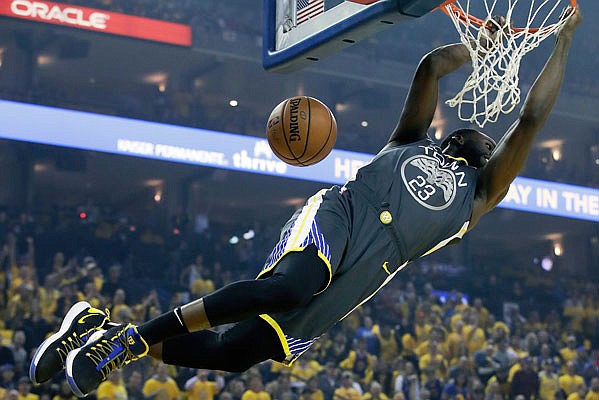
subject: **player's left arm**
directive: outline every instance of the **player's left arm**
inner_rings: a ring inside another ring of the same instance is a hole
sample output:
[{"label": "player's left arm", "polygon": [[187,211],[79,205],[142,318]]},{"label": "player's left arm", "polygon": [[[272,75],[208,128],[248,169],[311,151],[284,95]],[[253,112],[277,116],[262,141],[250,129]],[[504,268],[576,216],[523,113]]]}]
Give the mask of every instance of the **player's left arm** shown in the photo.
[{"label": "player's left arm", "polygon": [[397,126],[389,138],[389,143],[404,144],[424,139],[431,123],[437,106],[439,81],[442,77],[454,71],[469,61],[470,57],[467,49],[462,43],[439,47],[423,57],[417,68]]},{"label": "player's left arm", "polygon": [[510,185],[523,168],[536,135],[543,126],[547,119],[560,91],[569,50],[574,32],[582,20],[581,12],[576,9],[557,35],[555,46],[547,62],[531,88],[524,104],[521,110],[519,119],[515,122],[501,139],[488,162],[482,169],[478,177],[475,201],[470,227],[474,225],[482,215],[494,208],[506,195]]}]

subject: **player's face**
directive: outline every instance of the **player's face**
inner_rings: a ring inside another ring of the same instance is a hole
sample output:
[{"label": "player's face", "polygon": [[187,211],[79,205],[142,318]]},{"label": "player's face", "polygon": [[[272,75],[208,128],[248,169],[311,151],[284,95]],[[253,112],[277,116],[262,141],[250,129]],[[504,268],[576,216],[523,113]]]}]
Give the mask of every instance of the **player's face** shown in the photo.
[{"label": "player's face", "polygon": [[494,140],[483,133],[477,132],[477,134],[468,135],[463,137],[464,141],[456,153],[458,157],[462,157],[466,159],[469,165],[478,168],[482,167],[487,164],[496,146],[496,144]]}]

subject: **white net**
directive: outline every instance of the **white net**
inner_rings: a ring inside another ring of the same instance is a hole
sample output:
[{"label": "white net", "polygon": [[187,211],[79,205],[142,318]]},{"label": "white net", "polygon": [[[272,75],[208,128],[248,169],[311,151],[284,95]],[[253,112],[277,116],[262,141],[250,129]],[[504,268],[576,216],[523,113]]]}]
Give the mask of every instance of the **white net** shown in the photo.
[{"label": "white net", "polygon": [[[466,81],[462,90],[446,102],[449,106],[458,108],[459,119],[484,127],[487,122],[496,122],[500,114],[508,114],[520,103],[521,95],[518,85],[520,63],[523,57],[562,26],[567,18],[561,18],[560,14],[571,2],[563,0],[473,0],[473,7],[480,7],[480,3],[484,3],[484,9],[477,10],[471,9],[470,0],[458,0],[453,3],[445,6],[446,12],[451,18],[461,37],[461,41],[469,50],[472,60],[473,71]],[[505,26],[513,28],[500,29],[492,35],[486,26],[496,25],[493,19],[496,15],[505,17]],[[466,17],[476,12],[482,13],[484,20],[474,21]]]}]

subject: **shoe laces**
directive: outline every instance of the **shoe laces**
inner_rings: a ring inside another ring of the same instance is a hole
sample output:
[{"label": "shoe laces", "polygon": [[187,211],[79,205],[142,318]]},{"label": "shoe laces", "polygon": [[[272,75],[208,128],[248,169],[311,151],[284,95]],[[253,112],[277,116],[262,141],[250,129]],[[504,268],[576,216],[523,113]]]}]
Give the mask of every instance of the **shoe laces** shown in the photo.
[{"label": "shoe laces", "polygon": [[80,347],[85,343],[83,339],[83,335],[79,335],[74,331],[70,336],[60,341],[60,343],[56,349],[58,355],[62,363],[64,364],[67,356],[69,352],[74,350]]},{"label": "shoe laces", "polygon": [[102,338],[92,344],[85,354],[95,365],[97,371],[101,373],[103,381],[112,371],[139,358],[130,350],[126,332],[130,325],[126,325],[115,332],[112,336],[107,336],[108,332],[105,333]]},{"label": "shoe laces", "polygon": [[69,352],[74,350],[84,345],[87,341],[93,332],[100,330],[104,324],[110,320],[110,313],[108,309],[105,309],[105,316],[101,324],[93,327],[81,333],[78,333],[74,330],[71,335],[60,341],[60,344],[56,347],[56,351],[61,362],[64,364],[67,356]]}]

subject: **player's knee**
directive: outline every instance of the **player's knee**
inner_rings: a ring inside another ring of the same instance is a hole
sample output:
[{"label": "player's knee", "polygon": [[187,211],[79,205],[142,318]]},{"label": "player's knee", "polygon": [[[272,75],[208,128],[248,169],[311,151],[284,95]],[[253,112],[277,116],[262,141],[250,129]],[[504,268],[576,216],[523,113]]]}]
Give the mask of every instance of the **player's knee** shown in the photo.
[{"label": "player's knee", "polygon": [[271,294],[277,305],[286,311],[302,306],[308,303],[312,297],[312,294],[296,282],[284,275],[276,274],[271,277],[273,285],[273,290]]},{"label": "player's knee", "polygon": [[292,309],[303,306],[309,302],[312,297],[312,293],[308,292],[303,288],[299,287],[296,284],[293,288],[289,288],[286,292],[287,302],[288,306]]}]

